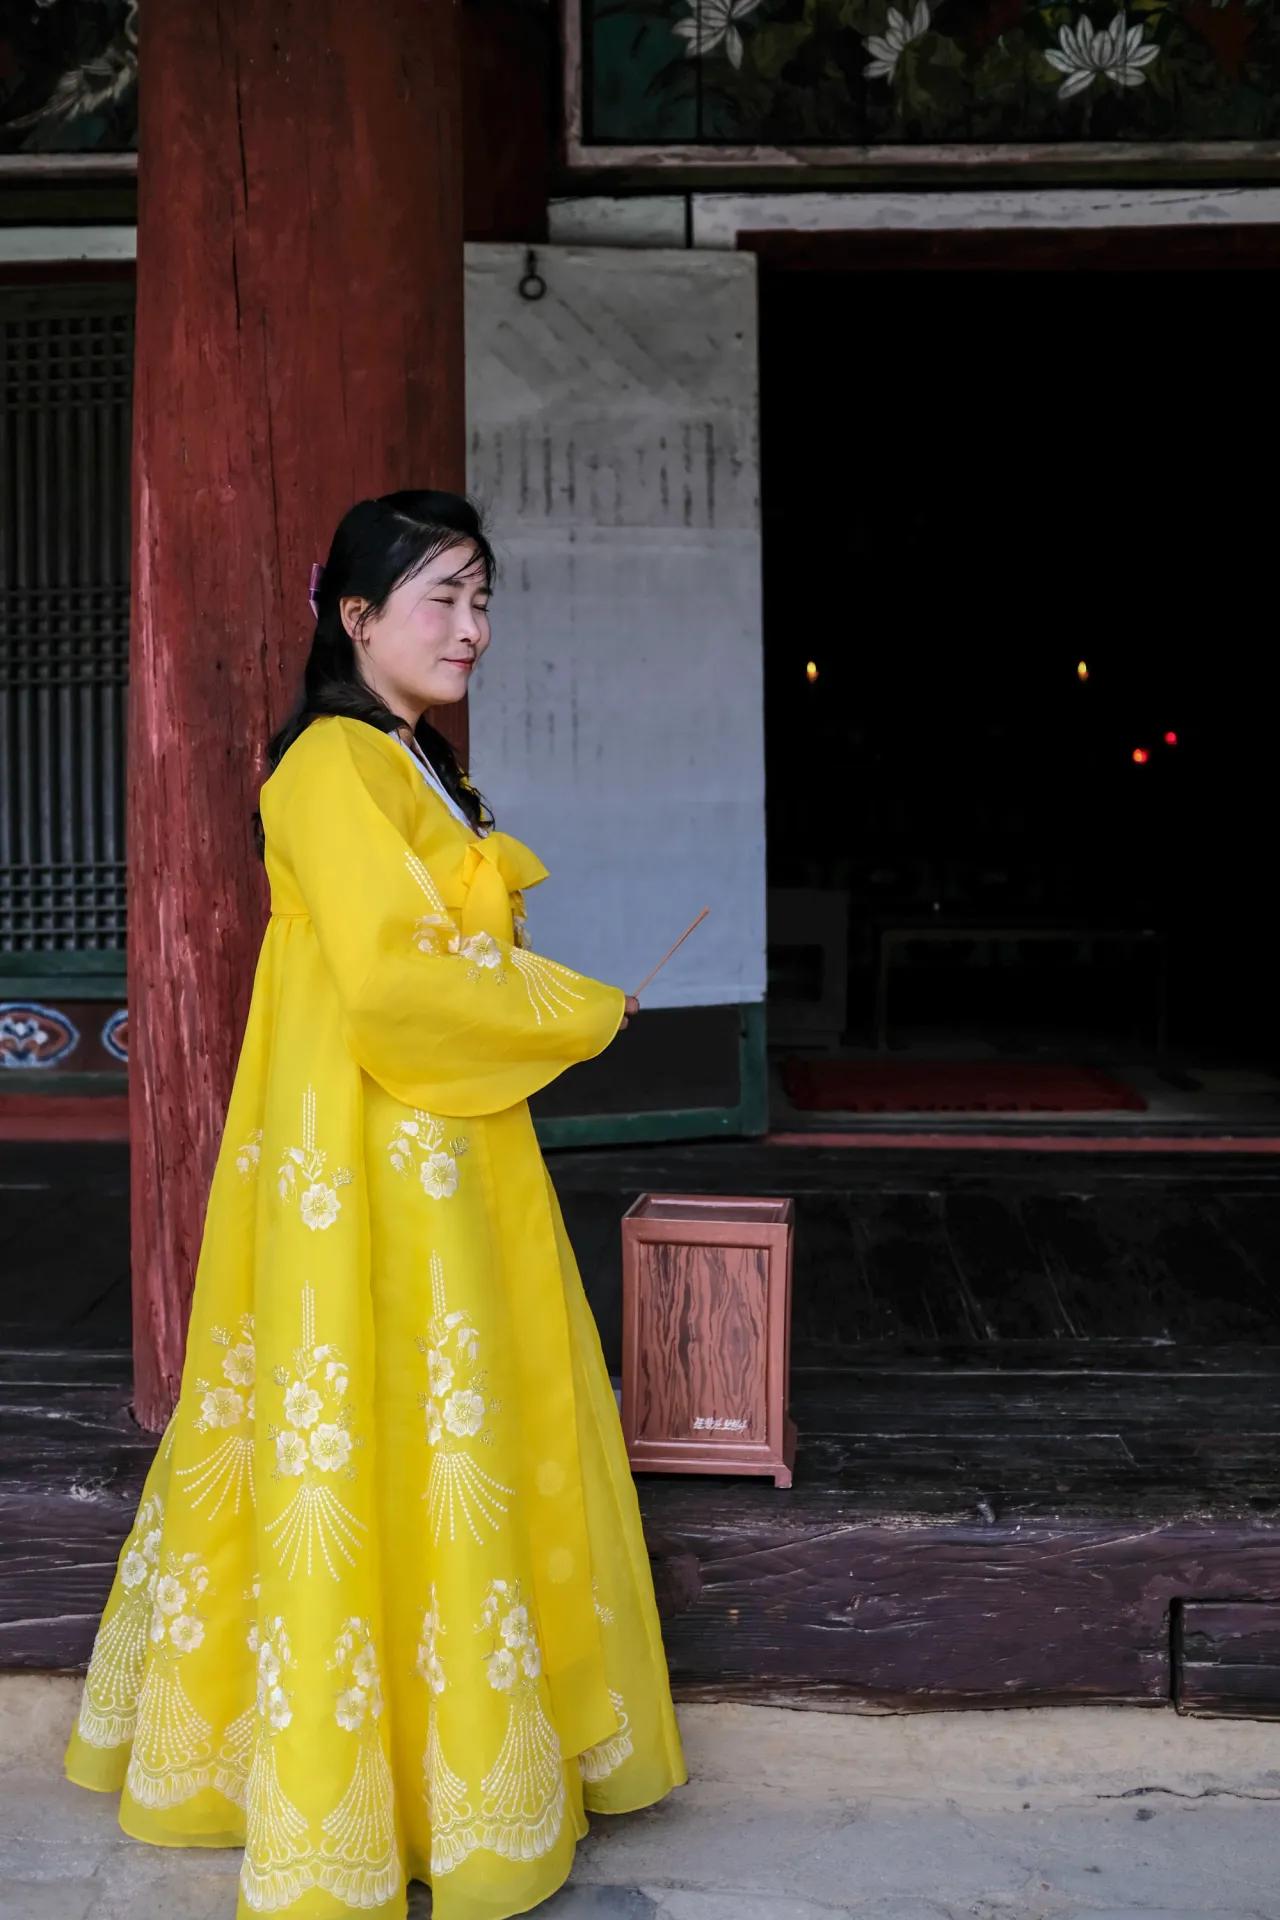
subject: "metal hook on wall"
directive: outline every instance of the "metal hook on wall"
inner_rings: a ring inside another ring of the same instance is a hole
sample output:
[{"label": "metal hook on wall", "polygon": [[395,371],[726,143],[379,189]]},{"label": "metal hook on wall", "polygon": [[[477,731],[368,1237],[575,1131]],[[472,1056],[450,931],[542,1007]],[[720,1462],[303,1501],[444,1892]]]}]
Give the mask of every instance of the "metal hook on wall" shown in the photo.
[{"label": "metal hook on wall", "polygon": [[536,251],[532,248],[526,250],[524,274],[518,284],[518,290],[522,298],[532,301],[542,298],[546,291],[546,282],[538,271]]}]

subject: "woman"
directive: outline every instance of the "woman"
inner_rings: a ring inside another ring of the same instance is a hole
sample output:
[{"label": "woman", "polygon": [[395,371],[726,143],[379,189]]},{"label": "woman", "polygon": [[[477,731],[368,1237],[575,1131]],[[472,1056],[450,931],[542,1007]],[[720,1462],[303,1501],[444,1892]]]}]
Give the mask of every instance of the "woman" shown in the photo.
[{"label": "woman", "polygon": [[147,1478],[98,1632],[66,1767],[74,1782],[120,1794],[120,1824],[134,1837],[166,1845],[245,1845],[237,1913],[404,1915],[407,1878],[431,1882],[435,1920],[499,1920],[534,1906],[563,1882],[590,1812],[648,1806],[686,1779],[640,1520],[605,1361],[525,1102],[572,1063],[598,1055],[637,1008],[634,998],[533,952],[525,936],[523,891],[547,872],[527,846],[501,832],[424,710],[459,700],[488,642],[493,553],[469,502],[446,492],[403,492],[359,503],[343,518],[313,594],[316,626],[299,709],[273,742],[260,804],[271,905],[197,1265],[181,1396]]}]

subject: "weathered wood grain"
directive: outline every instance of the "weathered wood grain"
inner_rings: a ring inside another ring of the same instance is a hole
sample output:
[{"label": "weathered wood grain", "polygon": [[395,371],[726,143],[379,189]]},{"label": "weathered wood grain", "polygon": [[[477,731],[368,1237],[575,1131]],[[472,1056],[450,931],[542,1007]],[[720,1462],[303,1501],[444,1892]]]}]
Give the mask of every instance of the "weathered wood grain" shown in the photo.
[{"label": "weathered wood grain", "polygon": [[128,1354],[6,1354],[0,1355],[0,1668],[84,1666],[122,1543],[132,1523],[141,1484],[155,1449],[155,1437],[139,1429],[127,1411]]},{"label": "weathered wood grain", "polygon": [[851,1699],[921,1705],[969,1702],[1084,1700],[1158,1701],[1171,1697],[1171,1606],[1178,1598],[1245,1592],[1280,1601],[1280,1527],[1219,1522],[1126,1526],[1085,1521],[978,1523],[865,1522],[843,1516],[838,1498],[805,1500],[750,1485],[711,1500],[703,1483],[698,1504],[646,1480],[640,1498],[659,1591],[667,1597],[664,1638],[673,1677],[683,1683],[734,1687],[743,1697],[814,1688]]},{"label": "weathered wood grain", "polygon": [[[696,1246],[662,1243],[639,1248],[637,1282],[640,1287],[636,1434],[639,1439],[692,1435],[696,1418],[707,1409],[731,1410],[751,1438],[761,1438],[766,1430],[767,1253],[761,1248]],[[708,1434],[706,1445],[715,1446],[718,1435]]]},{"label": "weathered wood grain", "polygon": [[1175,1623],[1175,1689],[1178,1706],[1187,1711],[1280,1718],[1280,1601],[1193,1601],[1184,1604]]},{"label": "weathered wood grain", "polygon": [[[131,1102],[136,1405],[144,1422],[159,1427],[177,1394],[186,1317],[209,1185],[245,1017],[267,898],[250,826],[267,738],[293,699],[309,637],[306,579],[342,511],[358,497],[395,487],[464,485],[461,125],[458,10],[446,0],[363,0],[363,4],[178,0],[143,12],[140,60],[162,83],[142,89],[134,458],[134,577],[129,744]],[[441,721],[456,734],[464,715],[454,708]]]},{"label": "weathered wood grain", "polygon": [[[1169,1699],[1175,1682],[1170,1643],[1176,1612],[1202,1600],[1280,1604],[1280,1519],[1274,1494],[1274,1439],[1244,1430],[1268,1408],[1268,1389],[1259,1385],[1230,1447],[1206,1425],[1202,1460],[1184,1460],[1160,1478],[1157,1445],[1146,1458],[1137,1440],[1141,1405],[1130,1421],[1091,1426],[1087,1376],[1078,1410],[1048,1409],[1040,1427],[1026,1404],[1002,1435],[998,1430],[1001,1377],[977,1382],[967,1410],[958,1383],[948,1383],[949,1431],[932,1436],[916,1378],[874,1395],[874,1378],[799,1376],[792,1402],[803,1432],[791,1491],[738,1479],[641,1476],[638,1489],[672,1672],[679,1689],[759,1699],[798,1696],[922,1705],[984,1700]],[[51,1395],[51,1381],[17,1377],[0,1386],[0,1665],[83,1664],[154,1443],[127,1418],[120,1386],[68,1379]],[[1243,1658],[1212,1697],[1252,1700]],[[57,1370],[47,1355],[33,1365],[7,1355],[0,1376]],[[79,1356],[86,1375],[106,1364]]]},{"label": "weathered wood grain", "polygon": [[1272,1276],[1280,1269],[1280,1165],[1241,1157],[1144,1155],[1118,1166],[1115,1156],[921,1152],[891,1154],[824,1148],[782,1149],[751,1141],[551,1153],[549,1163],[613,1368],[620,1364],[621,1253],[616,1219],[646,1189],[792,1195],[796,1209],[792,1331],[794,1362],[927,1360],[945,1367],[1024,1365],[1035,1351],[1064,1368],[1161,1369],[1169,1363],[1230,1372],[1234,1354],[1280,1349],[1280,1309]]},{"label": "weathered wood grain", "polygon": [[[638,1490],[676,1691],[682,1696],[912,1706],[1064,1699],[1169,1700],[1177,1684],[1190,1711],[1269,1711],[1280,1578],[1280,1299],[1275,1289],[1279,1179],[1230,1158],[1112,1170],[1087,1159],[1028,1170],[1019,1156],[974,1156],[962,1169],[927,1155],[886,1173],[882,1157],[769,1150],[745,1144],[552,1155],[552,1171],[596,1311],[607,1331],[620,1214],[640,1190],[796,1193],[800,1201],[795,1280],[811,1334],[794,1355],[792,1407],[801,1431],[792,1490],[723,1477],[640,1476]],[[8,1265],[20,1280],[27,1343],[0,1346],[0,1665],[83,1665],[154,1442],[128,1419],[127,1299],[121,1293],[123,1157],[116,1148],[0,1149],[0,1185],[21,1229]],[[1184,1677],[1174,1665],[1180,1621]]]}]

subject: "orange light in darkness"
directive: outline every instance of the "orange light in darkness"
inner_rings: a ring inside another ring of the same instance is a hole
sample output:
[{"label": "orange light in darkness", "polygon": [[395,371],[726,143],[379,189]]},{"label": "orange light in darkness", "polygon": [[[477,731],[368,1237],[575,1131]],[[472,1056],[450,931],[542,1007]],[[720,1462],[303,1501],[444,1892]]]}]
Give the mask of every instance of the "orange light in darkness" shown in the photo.
[{"label": "orange light in darkness", "polygon": [[1078,663],[1076,671],[1078,678],[1081,682],[1087,681],[1089,677],[1089,669],[1086,661],[1082,660]]},{"label": "orange light in darkness", "polygon": [[1144,765],[1148,763],[1150,757],[1149,750],[1145,748],[1140,747],[1133,750],[1132,758],[1135,764]]},{"label": "orange light in darkness", "polygon": [[818,669],[816,665],[813,661],[809,661],[806,666],[806,674],[807,680],[811,683],[815,682],[818,677]]}]

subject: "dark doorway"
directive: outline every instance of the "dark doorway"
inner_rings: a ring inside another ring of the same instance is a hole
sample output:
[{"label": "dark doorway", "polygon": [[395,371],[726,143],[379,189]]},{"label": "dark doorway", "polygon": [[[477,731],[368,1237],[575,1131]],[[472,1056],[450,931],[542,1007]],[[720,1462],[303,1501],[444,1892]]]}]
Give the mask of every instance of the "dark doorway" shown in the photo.
[{"label": "dark doorway", "polygon": [[[1278,674],[1259,625],[1269,501],[1258,479],[1280,408],[1239,347],[1275,294],[1268,229],[1202,233],[748,236],[761,252],[761,385],[771,966],[780,1004],[812,993],[813,948],[789,947],[780,915],[797,889],[844,897],[847,933],[845,1023],[816,1042],[828,1050],[979,1050],[1142,1062],[1149,1108],[1204,1098],[1196,1076],[1253,1089],[1257,1117],[1280,1116],[1280,1048],[1269,955],[1268,798]],[[891,1016],[877,1033],[876,988],[892,977]],[[884,928],[894,928],[891,976],[880,949]]]}]

